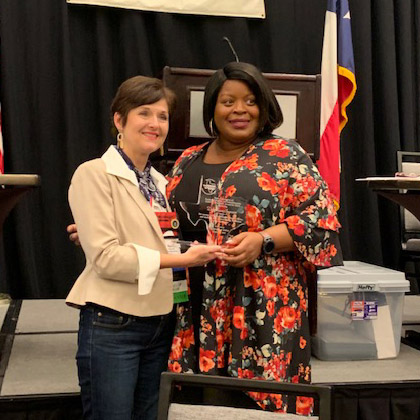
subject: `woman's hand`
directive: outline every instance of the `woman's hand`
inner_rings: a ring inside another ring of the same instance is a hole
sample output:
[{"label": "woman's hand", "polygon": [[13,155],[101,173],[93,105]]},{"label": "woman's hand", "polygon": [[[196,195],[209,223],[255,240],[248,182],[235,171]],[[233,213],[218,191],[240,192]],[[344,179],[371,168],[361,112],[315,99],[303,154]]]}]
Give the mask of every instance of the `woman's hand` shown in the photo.
[{"label": "woman's hand", "polygon": [[79,236],[78,235],[77,228],[76,224],[69,224],[66,229],[69,234],[69,240],[73,242],[74,242],[75,245],[80,246]]},{"label": "woman's hand", "polygon": [[242,268],[251,263],[260,255],[263,241],[263,237],[259,233],[253,232],[244,232],[235,236],[226,243],[222,248],[222,250],[226,255],[223,259],[226,263],[234,267],[238,267]]},{"label": "woman's hand", "polygon": [[213,260],[217,258],[224,258],[226,255],[222,251],[221,246],[215,245],[199,245],[198,242],[192,244],[188,250],[181,255],[185,258],[185,266],[190,267],[196,266],[200,266],[204,265]]}]

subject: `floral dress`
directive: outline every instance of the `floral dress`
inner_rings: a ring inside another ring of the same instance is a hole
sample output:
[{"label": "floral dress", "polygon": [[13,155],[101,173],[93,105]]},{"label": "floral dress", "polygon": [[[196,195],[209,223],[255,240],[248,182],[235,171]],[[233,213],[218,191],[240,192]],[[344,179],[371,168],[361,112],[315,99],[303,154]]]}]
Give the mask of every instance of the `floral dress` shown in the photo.
[{"label": "floral dress", "polygon": [[[261,254],[252,264],[240,269],[225,265],[219,260],[207,265],[204,279],[200,326],[192,325],[189,305],[178,305],[177,312],[178,319],[168,367],[173,372],[196,372],[215,375],[228,375],[233,377],[307,383],[311,381],[307,281],[316,266],[325,267],[342,263],[338,235],[339,225],[331,196],[315,165],[296,142],[272,136],[264,139],[257,139],[240,158],[230,164],[221,176],[209,213],[208,242],[219,244],[226,240],[226,224],[232,223],[232,215],[226,208],[233,205],[241,220],[233,234],[243,231],[257,232],[281,223],[286,224],[296,246],[296,251],[267,255]],[[189,148],[178,159],[168,177],[167,195],[171,201],[181,180],[188,183],[188,177],[197,177],[187,169],[192,161],[205,152],[206,144]],[[312,408],[311,400],[300,396],[292,402],[283,394],[249,393],[260,406],[271,411],[287,411],[288,405],[293,405],[297,413],[309,415]],[[200,344],[194,342],[194,328],[199,327]],[[199,361],[195,360],[195,345],[199,346]]]}]

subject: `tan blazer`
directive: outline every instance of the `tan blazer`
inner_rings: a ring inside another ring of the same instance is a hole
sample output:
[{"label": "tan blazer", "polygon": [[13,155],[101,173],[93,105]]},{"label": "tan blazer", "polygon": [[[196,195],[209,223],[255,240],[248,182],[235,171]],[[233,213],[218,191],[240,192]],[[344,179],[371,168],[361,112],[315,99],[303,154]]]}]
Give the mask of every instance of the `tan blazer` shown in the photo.
[{"label": "tan blazer", "polygon": [[[108,307],[121,312],[138,316],[151,316],[169,313],[173,308],[172,269],[159,269],[160,253],[167,253],[162,233],[156,216],[153,209],[139,190],[135,174],[129,168],[115,148],[111,146],[101,158],[86,162],[79,166],[73,176],[69,190],[69,202],[78,230],[80,240],[86,259],[86,266],[71,290],[66,300],[69,305],[83,306],[89,302]],[[159,189],[165,191],[166,181],[162,174],[152,169],[151,174]]]}]

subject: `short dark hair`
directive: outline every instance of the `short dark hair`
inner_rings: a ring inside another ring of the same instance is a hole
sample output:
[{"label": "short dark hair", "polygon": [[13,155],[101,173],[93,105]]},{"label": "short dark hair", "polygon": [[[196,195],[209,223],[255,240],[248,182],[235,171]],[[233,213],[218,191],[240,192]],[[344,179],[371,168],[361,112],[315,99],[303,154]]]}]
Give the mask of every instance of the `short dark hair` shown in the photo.
[{"label": "short dark hair", "polygon": [[128,113],[133,109],[142,105],[152,104],[164,98],[168,104],[169,113],[171,114],[175,106],[176,98],[174,93],[169,88],[165,87],[163,83],[160,79],[142,76],[136,76],[126,80],[120,85],[112,102],[111,107],[111,119],[113,123],[113,115],[117,113],[121,114],[123,126],[126,122]]},{"label": "short dark hair", "polygon": [[230,80],[238,80],[246,83],[255,96],[257,105],[260,111],[258,133],[265,135],[269,134],[276,128],[282,124],[283,120],[283,116],[279,105],[275,96],[261,72],[252,64],[241,62],[230,62],[222,69],[217,70],[210,78],[206,85],[203,106],[203,120],[205,129],[210,136],[218,135],[218,130],[213,119],[218,95],[225,81]]}]

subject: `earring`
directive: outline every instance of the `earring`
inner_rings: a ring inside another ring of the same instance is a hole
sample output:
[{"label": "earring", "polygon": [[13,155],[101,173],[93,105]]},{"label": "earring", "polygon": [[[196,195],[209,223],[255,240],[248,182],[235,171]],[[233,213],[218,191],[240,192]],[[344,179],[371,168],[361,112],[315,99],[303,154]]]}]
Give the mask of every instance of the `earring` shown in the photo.
[{"label": "earring", "polygon": [[122,150],[124,148],[123,137],[123,133],[119,132],[117,136],[117,147]]},{"label": "earring", "polygon": [[210,125],[211,136],[213,137],[217,137],[218,133],[214,123],[213,118],[210,120],[209,127]]}]

